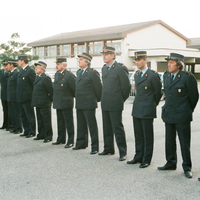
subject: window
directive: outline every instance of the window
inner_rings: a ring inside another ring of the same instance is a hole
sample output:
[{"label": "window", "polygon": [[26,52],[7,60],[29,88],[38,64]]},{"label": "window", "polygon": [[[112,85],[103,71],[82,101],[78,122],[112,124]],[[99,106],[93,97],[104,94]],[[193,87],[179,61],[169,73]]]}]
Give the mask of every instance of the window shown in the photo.
[{"label": "window", "polygon": [[63,51],[62,55],[65,56],[69,56],[69,45],[62,45],[63,47]]},{"label": "window", "polygon": [[88,46],[89,54],[94,55],[99,55],[102,50],[103,46],[103,42],[101,41],[99,42],[90,42]]},{"label": "window", "polygon": [[54,58],[58,55],[57,54],[56,46],[46,46],[45,49],[45,57],[50,58]]},{"label": "window", "polygon": [[84,43],[80,43],[78,44],[74,44],[73,48],[74,52],[74,55],[81,54],[81,53],[86,51],[85,48],[85,44]]},{"label": "window", "polygon": [[38,50],[38,54],[39,58],[44,58],[44,47],[39,47]]},{"label": "window", "polygon": [[50,57],[52,58],[56,57],[56,53],[57,55],[56,50],[56,46],[50,46]]}]

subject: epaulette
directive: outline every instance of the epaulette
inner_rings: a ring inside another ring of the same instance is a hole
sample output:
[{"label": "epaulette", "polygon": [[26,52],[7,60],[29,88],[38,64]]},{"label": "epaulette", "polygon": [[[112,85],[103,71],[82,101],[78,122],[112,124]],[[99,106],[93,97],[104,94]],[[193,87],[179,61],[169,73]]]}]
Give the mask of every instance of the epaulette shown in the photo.
[{"label": "epaulette", "polygon": [[122,67],[126,66],[122,63],[118,63],[121,65],[122,65]]},{"label": "epaulette", "polygon": [[169,71],[165,71],[164,74],[165,74]]},{"label": "epaulette", "polygon": [[152,72],[157,73],[159,72],[155,70],[153,70],[151,69]]},{"label": "epaulette", "polygon": [[107,65],[105,64],[104,64],[103,67]]},{"label": "epaulette", "polygon": [[94,69],[93,67],[93,71],[96,71],[95,67]]},{"label": "epaulette", "polygon": [[189,71],[187,71],[187,74],[189,75],[193,74]]},{"label": "epaulette", "polygon": [[49,76],[47,73],[46,76]]}]

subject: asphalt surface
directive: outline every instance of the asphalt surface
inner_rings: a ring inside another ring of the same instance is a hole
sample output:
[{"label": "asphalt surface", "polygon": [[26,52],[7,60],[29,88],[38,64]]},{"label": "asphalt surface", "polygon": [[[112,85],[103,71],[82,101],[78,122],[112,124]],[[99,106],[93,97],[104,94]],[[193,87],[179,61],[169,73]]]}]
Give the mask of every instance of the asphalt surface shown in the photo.
[{"label": "asphalt surface", "polygon": [[[194,113],[194,120],[192,123],[192,135],[191,148],[193,167],[193,179],[187,179],[184,175],[181,165],[182,161],[179,144],[177,139],[178,166],[176,171],[159,171],[156,167],[165,165],[165,135],[164,124],[161,119],[161,107],[165,101],[161,101],[157,109],[157,118],[154,122],[155,141],[154,146],[154,153],[151,165],[147,168],[143,169],[139,169],[139,164],[131,165],[126,164],[126,160],[122,162],[118,161],[119,156],[117,148],[115,144],[115,155],[109,156],[90,155],[90,148],[75,151],[71,149],[65,149],[63,145],[54,146],[52,143],[44,143],[41,141],[34,141],[33,138],[23,138],[8,132],[4,130],[0,130],[0,200],[56,200],[73,199],[94,200],[98,199],[105,200],[123,199],[126,200],[130,199],[167,200],[177,200],[200,199],[200,181],[197,180],[200,175],[200,104],[199,102]],[[123,116],[123,121],[126,133],[127,145],[128,149],[127,160],[132,160],[134,153],[134,141],[132,119],[131,115],[133,96],[126,101]],[[99,128],[100,148],[101,152],[103,149],[103,140],[101,110],[99,106],[96,114]],[[56,141],[57,135],[57,127],[55,110],[53,110],[52,116],[53,130],[54,132],[53,141]],[[2,123],[2,108],[0,105],[0,126]],[[76,115],[74,110],[75,126],[76,124]]]}]

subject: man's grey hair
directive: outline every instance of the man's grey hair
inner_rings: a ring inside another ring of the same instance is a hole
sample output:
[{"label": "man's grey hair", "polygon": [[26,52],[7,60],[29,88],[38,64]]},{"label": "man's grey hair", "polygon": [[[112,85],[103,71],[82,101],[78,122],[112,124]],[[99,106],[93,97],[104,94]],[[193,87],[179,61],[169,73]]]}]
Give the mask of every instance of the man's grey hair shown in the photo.
[{"label": "man's grey hair", "polygon": [[66,65],[64,66],[67,67],[67,62],[62,62],[62,65]]},{"label": "man's grey hair", "polygon": [[85,58],[85,61],[88,65],[89,68],[91,65],[91,61],[90,60]]},{"label": "man's grey hair", "polygon": [[40,68],[45,71],[46,71],[46,68],[44,66],[40,65]]}]

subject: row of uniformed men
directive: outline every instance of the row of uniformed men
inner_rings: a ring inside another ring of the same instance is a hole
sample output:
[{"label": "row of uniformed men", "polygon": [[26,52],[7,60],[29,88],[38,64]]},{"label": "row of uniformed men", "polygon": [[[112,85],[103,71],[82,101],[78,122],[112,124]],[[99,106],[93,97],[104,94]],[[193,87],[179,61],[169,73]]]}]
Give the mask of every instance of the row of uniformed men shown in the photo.
[{"label": "row of uniformed men", "polygon": [[[28,63],[26,55],[20,55],[18,58],[18,65],[22,68],[17,76],[17,85],[16,92],[19,105],[24,132],[21,136],[31,137],[35,136],[35,121],[33,107],[36,107],[36,111],[38,122],[38,135],[34,140],[44,139],[44,143],[52,140],[51,116],[51,101],[57,113],[58,135],[57,140],[53,145],[64,144],[66,141],[66,128],[68,133],[68,138],[66,148],[74,146],[73,99],[76,98],[77,125],[77,137],[76,144],[73,150],[84,149],[88,146],[88,127],[91,138],[91,154],[95,154],[99,152],[98,129],[95,114],[95,110],[97,107],[97,102],[101,101],[103,124],[104,150],[98,155],[103,155],[114,154],[114,134],[115,136],[120,155],[119,160],[123,162],[126,158],[127,147],[124,128],[122,122],[122,112],[124,104],[129,95],[130,89],[130,83],[128,77],[128,70],[124,65],[115,61],[115,50],[113,47],[105,46],[102,52],[105,64],[102,69],[102,74],[103,88],[102,86],[98,72],[90,67],[92,56],[86,53],[79,54],[79,64],[80,70],[77,71],[77,79],[73,74],[66,70],[66,58],[58,58],[56,61],[56,69],[55,80],[52,88],[51,79],[45,73],[46,63],[40,61],[36,64],[36,69],[37,77],[27,64]],[[169,58],[165,58],[168,62],[168,70],[164,76],[164,85],[166,97],[165,104],[162,109],[162,118],[165,123],[166,129],[166,155],[167,163],[162,167],[157,168],[160,170],[175,170],[177,162],[176,153],[176,145],[175,136],[177,131],[180,141],[183,160],[183,169],[186,177],[192,178],[190,151],[190,124],[193,112],[199,97],[196,80],[193,75],[182,71],[184,64],[184,56],[179,54],[171,53]],[[129,164],[141,163],[139,168],[145,168],[150,165],[153,153],[153,120],[156,116],[156,108],[162,95],[160,78],[158,74],[147,67],[147,55],[146,51],[135,52],[135,58],[136,64],[139,70],[135,73],[136,95],[134,101],[132,114],[133,118],[135,141],[135,155],[133,160],[126,162]]]}]

